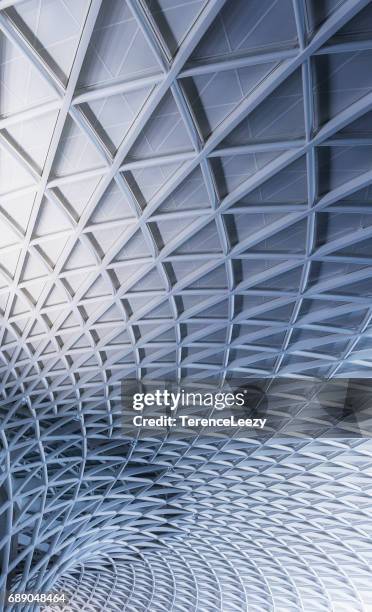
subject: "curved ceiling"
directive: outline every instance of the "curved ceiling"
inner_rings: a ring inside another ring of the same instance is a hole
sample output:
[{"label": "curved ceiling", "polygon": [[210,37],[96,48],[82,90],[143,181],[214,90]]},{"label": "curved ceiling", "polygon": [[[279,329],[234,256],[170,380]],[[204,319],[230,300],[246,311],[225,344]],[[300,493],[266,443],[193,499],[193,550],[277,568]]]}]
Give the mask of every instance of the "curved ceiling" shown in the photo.
[{"label": "curved ceiling", "polygon": [[[234,441],[184,448],[184,444],[124,443],[115,422],[122,378],[210,381],[220,385],[229,377],[367,377],[371,376],[372,284],[372,3],[366,0],[102,0],[0,0],[0,350],[2,441],[0,499],[3,577],[25,588],[58,586],[74,594],[77,609],[119,610],[124,597],[128,610],[285,610],[364,610],[371,524],[366,507],[371,448],[368,440],[261,445],[242,448]],[[102,603],[85,602],[94,585]]]}]

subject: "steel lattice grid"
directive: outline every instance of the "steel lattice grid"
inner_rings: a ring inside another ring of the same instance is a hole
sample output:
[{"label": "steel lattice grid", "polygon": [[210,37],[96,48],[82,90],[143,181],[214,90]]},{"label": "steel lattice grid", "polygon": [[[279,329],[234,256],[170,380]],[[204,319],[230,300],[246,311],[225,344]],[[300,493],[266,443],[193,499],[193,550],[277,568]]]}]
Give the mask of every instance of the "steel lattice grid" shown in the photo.
[{"label": "steel lattice grid", "polygon": [[[123,502],[122,467],[110,457],[116,446],[125,458],[134,455],[132,470],[158,456],[155,446],[122,447],[114,422],[122,377],[215,380],[221,385],[227,376],[369,376],[370,369],[371,290],[370,286],[371,190],[371,3],[366,1],[197,1],[179,2],[30,0],[7,2],[0,2],[1,49],[0,144],[0,273],[2,416],[3,577],[22,571],[23,586],[61,580],[69,534],[79,513],[85,516],[76,537],[86,541],[89,558],[101,543],[96,528],[88,529],[90,505],[112,504],[111,495]],[[98,559],[89,579],[85,553],[74,551],[71,585],[81,584],[80,565],[85,581],[111,583],[113,574],[126,583],[128,573],[155,567],[149,557],[122,562],[110,536],[104,563]],[[365,441],[318,450],[325,468],[349,490],[348,469],[341,460],[345,453],[361,472],[369,469],[370,446]],[[173,534],[171,549],[178,552],[180,581],[190,545],[200,561],[222,548],[225,532],[207,541],[205,550],[197,546],[198,534],[214,533],[208,515],[202,530],[194,527],[186,544]],[[289,585],[285,564],[263,544],[263,558],[278,566],[288,590],[286,595],[264,588],[267,605],[299,609],[304,596]],[[223,609],[241,609],[245,598],[241,577],[233,588]],[[161,472],[148,478],[143,490],[181,477]],[[209,604],[191,600],[194,606],[221,606],[221,578],[214,568],[216,600]],[[319,609],[328,609],[332,600],[326,579],[321,590]],[[355,585],[345,603],[359,610],[363,602]],[[365,500],[368,479],[349,485]],[[198,509],[199,485],[192,480],[187,489]],[[255,581],[270,566],[250,564]],[[137,555],[143,555],[144,540],[134,538]],[[196,568],[185,573],[187,594]],[[61,514],[50,520],[61,495]],[[346,548],[357,552],[361,537]],[[245,560],[253,553],[240,542]],[[187,609],[187,601],[174,603],[175,609]],[[285,452],[302,458],[302,449]],[[117,520],[107,519],[110,534]],[[118,517],[118,525],[127,524],[128,517]]]}]

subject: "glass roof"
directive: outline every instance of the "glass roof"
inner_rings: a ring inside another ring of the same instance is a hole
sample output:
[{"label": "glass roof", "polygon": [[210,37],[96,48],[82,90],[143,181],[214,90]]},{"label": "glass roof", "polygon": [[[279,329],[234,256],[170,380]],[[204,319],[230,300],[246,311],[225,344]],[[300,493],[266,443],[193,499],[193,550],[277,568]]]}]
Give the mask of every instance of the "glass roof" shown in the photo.
[{"label": "glass roof", "polygon": [[314,377],[322,379],[372,376],[372,3],[367,0],[0,0],[0,453],[0,586],[23,591],[57,589],[71,593],[71,610],[212,612],[220,611],[371,610],[371,440],[241,444],[233,438],[222,443],[144,440],[132,445],[124,442],[116,421],[122,379],[210,382],[218,386],[233,377]]}]

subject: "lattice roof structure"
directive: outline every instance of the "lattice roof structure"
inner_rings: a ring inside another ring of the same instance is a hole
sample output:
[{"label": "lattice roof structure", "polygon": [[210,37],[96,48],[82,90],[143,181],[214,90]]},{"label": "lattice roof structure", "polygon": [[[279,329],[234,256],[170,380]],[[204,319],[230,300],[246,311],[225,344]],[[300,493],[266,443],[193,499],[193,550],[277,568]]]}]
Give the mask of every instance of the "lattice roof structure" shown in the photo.
[{"label": "lattice roof structure", "polygon": [[32,590],[62,589],[71,594],[70,610],[154,611],[371,610],[371,443],[368,439],[244,442],[237,440],[125,440],[118,424],[121,379],[210,380],[219,386],[232,377],[371,377],[372,284],[372,2],[362,0],[0,0],[0,353],[1,395],[0,526],[1,596],[5,602],[5,588]]}]

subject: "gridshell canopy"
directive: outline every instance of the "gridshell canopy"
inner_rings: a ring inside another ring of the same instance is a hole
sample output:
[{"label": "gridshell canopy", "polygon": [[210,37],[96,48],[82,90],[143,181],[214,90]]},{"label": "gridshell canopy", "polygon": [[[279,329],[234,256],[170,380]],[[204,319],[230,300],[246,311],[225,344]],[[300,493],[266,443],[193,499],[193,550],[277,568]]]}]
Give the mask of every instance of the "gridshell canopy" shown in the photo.
[{"label": "gridshell canopy", "polygon": [[126,441],[120,426],[120,392],[122,379],[211,382],[217,386],[237,377],[335,378],[372,376],[372,2],[361,0],[0,0],[0,361],[1,383],[0,410],[0,596],[5,606],[6,589],[19,592],[61,590],[70,596],[66,610],[153,612],[371,611],[372,511],[372,443],[370,438],[306,440],[220,438],[160,439],[154,435]]}]

